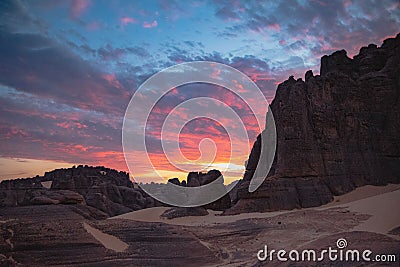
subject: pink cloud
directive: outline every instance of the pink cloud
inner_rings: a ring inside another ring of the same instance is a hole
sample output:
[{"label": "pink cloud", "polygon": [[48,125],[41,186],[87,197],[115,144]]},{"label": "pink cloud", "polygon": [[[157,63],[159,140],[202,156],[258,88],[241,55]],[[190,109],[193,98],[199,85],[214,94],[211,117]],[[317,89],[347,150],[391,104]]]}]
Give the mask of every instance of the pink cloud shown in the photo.
[{"label": "pink cloud", "polygon": [[56,123],[57,126],[66,129],[84,129],[88,128],[88,126],[77,121],[63,121],[65,122]]},{"label": "pink cloud", "polygon": [[254,72],[248,74],[254,82],[261,81],[272,81],[276,79],[272,77],[265,73],[259,72],[260,73]]},{"label": "pink cloud", "polygon": [[86,11],[90,4],[90,0],[72,0],[71,2],[70,9],[70,13],[73,18],[77,18],[79,17]]},{"label": "pink cloud", "polygon": [[144,28],[150,28],[157,27],[158,25],[157,21],[155,19],[152,23],[148,22],[144,22],[143,25]]},{"label": "pink cloud", "polygon": [[29,133],[22,129],[20,129],[14,126],[11,126],[11,127],[7,129],[6,127],[0,129],[6,133],[2,136],[6,139],[10,139],[16,136],[22,137],[25,138],[29,136]]},{"label": "pink cloud", "polygon": [[274,24],[267,25],[269,26],[267,27],[271,30],[275,30],[273,31],[280,32],[281,30],[280,25],[276,23]]},{"label": "pink cloud", "polygon": [[123,87],[121,83],[119,82],[114,73],[110,73],[112,74],[104,74],[103,73],[102,78],[105,80],[111,85],[117,88],[122,89],[123,89]]},{"label": "pink cloud", "polygon": [[135,18],[127,17],[124,17],[120,18],[120,21],[121,25],[125,26],[132,23],[132,24],[137,23],[137,20],[133,19]]}]

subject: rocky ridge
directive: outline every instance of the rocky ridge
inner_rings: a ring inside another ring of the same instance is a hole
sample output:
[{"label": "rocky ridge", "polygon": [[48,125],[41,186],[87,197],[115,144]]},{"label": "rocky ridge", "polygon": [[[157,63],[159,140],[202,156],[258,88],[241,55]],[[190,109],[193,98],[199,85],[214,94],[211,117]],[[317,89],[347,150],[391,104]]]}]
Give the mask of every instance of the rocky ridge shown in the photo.
[{"label": "rocky ridge", "polygon": [[[38,176],[31,178],[8,180],[0,182],[0,207],[17,207],[17,206],[70,204],[79,205],[80,209],[85,206],[94,208],[101,213],[100,217],[114,216],[129,212],[146,208],[161,206],[165,205],[147,194],[143,189],[133,184],[129,177],[128,173],[107,168],[101,166],[95,167],[79,165],[80,166],[66,169],[57,169],[50,172],[46,172],[43,176]],[[207,209],[218,210],[223,211],[231,206],[231,201],[228,194],[222,197],[222,198],[204,206],[193,209],[187,208],[172,210],[167,217],[173,216],[178,217],[196,214],[207,214]],[[192,187],[199,186],[212,182],[222,175],[218,170],[212,170],[207,173],[195,172],[188,173],[188,183],[185,181],[180,182],[177,178],[170,179],[169,182],[182,186],[188,186]],[[218,188],[225,190],[225,186],[221,183]],[[166,185],[158,184],[160,188],[161,192]]]},{"label": "rocky ridge", "polygon": [[[97,209],[107,215],[113,216],[145,208],[162,205],[157,201],[149,196],[140,188],[135,188],[129,177],[128,173],[103,167],[94,167],[79,165],[79,166],[66,169],[59,169],[47,172],[42,176],[37,176],[33,178],[19,179],[2,181],[0,184],[0,207],[26,206],[33,205],[70,204],[84,204]],[[48,188],[44,185],[49,182]]]}]

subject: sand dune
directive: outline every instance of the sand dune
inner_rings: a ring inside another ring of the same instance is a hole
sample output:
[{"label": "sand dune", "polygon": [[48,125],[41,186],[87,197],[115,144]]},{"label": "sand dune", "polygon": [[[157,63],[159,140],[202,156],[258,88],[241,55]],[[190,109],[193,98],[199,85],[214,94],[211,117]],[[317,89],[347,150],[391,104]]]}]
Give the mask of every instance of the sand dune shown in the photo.
[{"label": "sand dune", "polygon": [[345,208],[351,211],[359,213],[371,215],[369,219],[353,228],[353,230],[360,231],[366,231],[385,234],[394,228],[400,226],[400,212],[398,208],[400,201],[400,184],[390,184],[386,186],[373,186],[369,185],[358,188],[347,194],[336,197],[334,201],[321,208],[340,207]]},{"label": "sand dune", "polygon": [[336,206],[355,201],[365,199],[371,197],[398,190],[400,190],[400,184],[389,184],[385,186],[378,186],[368,185],[357,188],[354,190],[346,194],[339,196],[334,197],[333,201],[323,206],[321,208]]},{"label": "sand dune", "polygon": [[89,233],[105,247],[112,250],[116,252],[121,252],[125,251],[128,247],[129,245],[116,237],[102,232],[99,230],[91,226],[84,222],[83,225],[86,231]]},{"label": "sand dune", "polygon": [[352,230],[366,231],[384,234],[388,232],[392,229],[400,225],[400,213],[399,209],[400,197],[400,190],[391,192],[349,203],[348,210],[371,215],[373,216],[367,220],[356,227]]},{"label": "sand dune", "polygon": [[[386,186],[373,186],[369,185],[358,188],[350,193],[335,197],[334,201],[326,205],[316,208],[309,209],[321,210],[333,208],[340,208],[344,210],[348,210],[359,213],[371,215],[371,218],[355,227],[354,230],[369,231],[379,233],[386,233],[395,227],[400,226],[400,214],[397,209],[400,202],[400,185],[394,184],[390,184]],[[221,212],[209,210],[209,214],[205,216],[190,216],[172,219],[167,219],[160,217],[162,213],[168,209],[167,207],[157,207],[137,211],[110,218],[111,219],[125,219],[144,222],[161,222],[174,225],[195,226],[230,223],[235,222],[239,220],[253,218],[268,218],[276,216],[301,211],[299,210],[281,211],[262,213],[245,213],[236,215],[224,216],[219,216]]]}]

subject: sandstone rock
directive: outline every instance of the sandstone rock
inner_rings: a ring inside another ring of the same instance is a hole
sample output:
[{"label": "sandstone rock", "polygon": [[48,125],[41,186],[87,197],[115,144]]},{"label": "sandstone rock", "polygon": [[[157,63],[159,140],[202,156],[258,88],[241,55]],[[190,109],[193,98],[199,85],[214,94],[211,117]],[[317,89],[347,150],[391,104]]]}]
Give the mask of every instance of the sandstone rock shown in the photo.
[{"label": "sandstone rock", "polygon": [[220,171],[216,170],[211,170],[206,173],[196,172],[190,172],[187,177],[187,187],[193,187],[202,186],[210,183],[215,181],[221,177],[221,179],[216,182],[213,186],[212,190],[215,190],[219,194],[224,196],[219,199],[208,204],[203,206],[204,208],[213,210],[222,211],[228,209],[231,205],[231,200],[229,194],[223,195],[226,191],[226,186],[222,183],[224,182],[223,177]]},{"label": "sandstone rock", "polygon": [[81,165],[75,168],[63,169],[59,169],[49,172],[45,172],[44,178],[53,181],[51,189],[67,189],[79,192],[83,195],[87,194],[87,189],[93,185],[97,185],[103,183],[111,183],[115,185],[120,186],[133,187],[133,185],[129,178],[128,173],[124,172],[118,172],[118,171],[103,167],[95,167],[83,166]]},{"label": "sandstone rock", "polygon": [[308,70],[305,74],[305,81],[308,82],[310,78],[314,77],[312,70]]},{"label": "sandstone rock", "polygon": [[321,58],[321,64],[320,75],[323,76],[330,72],[339,72],[350,73],[352,70],[352,61],[351,59],[347,57],[347,53],[345,50],[341,50],[333,53],[332,55],[328,56],[326,55]]},{"label": "sandstone rock", "polygon": [[107,214],[111,216],[114,216],[133,211],[133,210],[119,203],[114,202],[107,198],[106,195],[100,193],[93,190],[87,196],[86,201],[87,205],[94,207]]},{"label": "sandstone rock", "polygon": [[390,183],[400,183],[400,140],[399,136],[400,122],[400,34],[397,38],[386,39],[381,47],[370,45],[361,49],[359,54],[352,59],[348,58],[344,50],[336,52],[321,59],[321,75],[313,76],[311,72],[307,72],[305,82],[292,77],[278,86],[271,108],[275,119],[277,134],[277,149],[272,167],[267,178],[259,189],[252,193],[248,193],[248,185],[258,164],[266,164],[258,161],[261,149],[260,135],[255,142],[247,163],[245,175],[236,188],[238,199],[236,204],[228,213],[236,213],[252,211],[265,211],[317,206],[331,201],[334,195],[339,195],[350,191],[359,186],[368,184],[383,185]]},{"label": "sandstone rock", "polygon": [[200,186],[200,182],[198,178],[199,177],[199,173],[197,172],[190,172],[187,177],[187,186],[190,187],[195,187]]},{"label": "sandstone rock", "polygon": [[27,187],[27,184],[23,181],[24,187],[22,187],[18,180],[14,180],[11,184],[7,180],[7,186],[9,189],[0,188],[0,207],[6,207],[30,205],[39,205],[62,204],[72,204],[85,203],[83,196],[75,192],[67,190],[48,190],[44,188],[36,188],[35,186]]},{"label": "sandstone rock", "polygon": [[195,216],[203,216],[208,215],[208,211],[203,207],[193,207],[189,208],[175,207],[176,208],[172,208],[165,211],[161,216],[162,217],[169,219],[180,218],[178,217]]},{"label": "sandstone rock", "polygon": [[[28,205],[76,204],[86,204],[99,210],[111,216],[145,208],[157,206],[161,206],[161,203],[148,196],[141,188],[134,188],[128,174],[103,167],[92,167],[79,165],[81,166],[65,169],[60,169],[45,173],[45,175],[32,178],[10,180],[0,182],[0,207]],[[44,188],[42,183],[51,181],[51,189]]]},{"label": "sandstone rock", "polygon": [[177,178],[172,178],[167,181],[169,182],[176,185],[181,185],[179,179]]},{"label": "sandstone rock", "polygon": [[42,196],[37,196],[39,197],[34,197],[34,198],[30,200],[30,204],[37,205],[44,205],[59,204],[59,201],[54,199],[52,199],[48,197]]},{"label": "sandstone rock", "polygon": [[220,184],[223,184],[223,177],[220,171],[216,170],[211,170],[206,173],[198,172],[190,172],[187,177],[187,185],[191,187],[205,185],[215,181],[216,180],[221,177],[221,178],[222,179],[218,180]]},{"label": "sandstone rock", "polygon": [[[217,170],[211,170],[206,173],[208,174],[203,175],[199,175],[199,180],[201,185],[209,184],[209,183],[213,182],[222,176],[221,172]],[[220,184],[223,184],[223,179],[221,179],[220,182]]]}]

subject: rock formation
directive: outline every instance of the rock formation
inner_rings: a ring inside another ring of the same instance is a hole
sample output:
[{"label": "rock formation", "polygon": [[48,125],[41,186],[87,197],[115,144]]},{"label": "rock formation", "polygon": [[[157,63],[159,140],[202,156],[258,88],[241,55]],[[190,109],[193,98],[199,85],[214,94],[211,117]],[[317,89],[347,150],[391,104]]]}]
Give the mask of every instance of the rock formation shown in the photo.
[{"label": "rock formation", "polygon": [[[38,176],[33,178],[19,179],[4,181],[0,182],[0,207],[4,206],[46,205],[55,204],[85,204],[95,208],[111,216],[118,215],[124,213],[149,207],[160,206],[161,204],[148,195],[140,188],[134,188],[127,173],[114,170],[102,167],[81,166],[65,169],[58,169],[50,172],[46,172],[44,176]],[[42,185],[48,181],[52,183],[49,190]]]},{"label": "rock formation", "polygon": [[[18,179],[2,181],[0,184],[0,207],[8,207],[38,205],[79,204],[90,206],[107,215],[113,216],[137,210],[164,205],[149,195],[141,188],[134,188],[133,183],[130,181],[128,173],[118,171],[103,167],[81,166],[64,169],[59,169],[47,172],[42,176],[37,176],[33,178]],[[200,186],[212,182],[222,175],[218,170],[212,170],[207,173],[191,172],[188,176],[188,186]],[[231,206],[231,201],[228,194],[211,203],[199,208],[196,212],[177,210],[174,214],[203,214],[207,214],[206,209],[219,210],[225,210]],[[184,180],[181,184],[178,178],[173,178],[168,182],[182,186],[187,186]],[[221,184],[216,185],[218,190],[226,190],[222,182]],[[162,183],[159,189],[163,189]],[[201,213],[197,212],[201,209]]]},{"label": "rock formation", "polygon": [[[172,178],[167,181],[173,184],[182,186],[195,187],[202,186],[210,183],[218,179],[222,175],[220,171],[216,170],[211,170],[206,173],[198,172],[190,172],[187,177],[187,181],[183,180],[181,184],[178,178]],[[213,202],[206,205],[202,206],[202,208],[214,210],[218,211],[222,211],[227,209],[231,207],[231,199],[229,195],[230,194],[226,194],[219,199]],[[226,188],[224,184],[222,179],[220,184],[215,185],[215,190],[221,190],[225,192]]]},{"label": "rock formation", "polygon": [[237,186],[237,203],[225,213],[230,214],[255,211],[267,211],[317,206],[324,204],[332,200],[334,195],[339,195],[350,191],[359,186],[368,184],[379,185],[390,183],[400,183],[400,34],[395,38],[391,38],[384,41],[381,47],[374,45],[361,48],[359,54],[350,59],[344,50],[322,57],[320,75],[314,76],[311,70],[306,73],[305,80],[290,78],[278,86],[275,97],[270,107],[274,116],[277,133],[277,149],[272,167],[267,178],[259,189],[252,193],[248,192],[249,182],[258,163],[261,147],[261,137],[258,137],[250,154],[244,177]]}]

